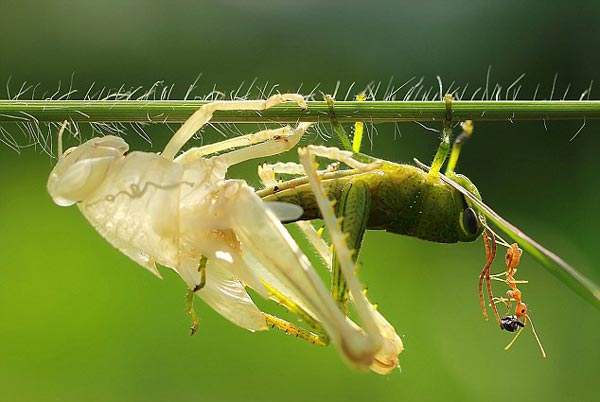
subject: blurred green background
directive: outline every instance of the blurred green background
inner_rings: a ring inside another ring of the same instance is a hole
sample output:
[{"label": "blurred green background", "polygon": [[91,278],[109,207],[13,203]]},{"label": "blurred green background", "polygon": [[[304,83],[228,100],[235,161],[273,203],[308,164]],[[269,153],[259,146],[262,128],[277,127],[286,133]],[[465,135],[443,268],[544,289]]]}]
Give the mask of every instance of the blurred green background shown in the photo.
[{"label": "blurred green background", "polygon": [[[2,258],[0,273],[0,401],[287,401],[320,400],[423,401],[598,400],[598,383],[600,314],[526,256],[518,275],[531,281],[522,288],[549,358],[542,359],[530,330],[506,353],[503,348],[511,337],[482,319],[477,294],[477,278],[484,261],[483,244],[440,245],[378,232],[368,233],[361,258],[363,279],[371,297],[403,336],[406,350],[401,356],[402,371],[386,377],[350,369],[333,347],[319,348],[274,331],[254,334],[239,329],[199,302],[201,329],[193,338],[188,335],[189,318],[183,312],[184,285],[174,274],[165,271],[161,282],[112,248],[93,230],[76,209],[55,207],[45,191],[45,183],[54,161],[37,147],[25,149],[19,154],[0,144],[0,239]],[[473,87],[484,85],[487,68],[492,65],[492,80],[506,87],[523,72],[521,98],[531,97],[537,83],[541,84],[540,97],[548,97],[555,73],[559,73],[555,98],[571,84],[570,98],[577,98],[592,80],[599,82],[600,6],[597,2],[475,2],[421,1],[414,4],[392,1],[346,2],[292,1],[50,1],[0,0],[0,83],[9,81],[14,94],[22,82],[39,82],[52,93],[60,80],[65,88],[74,72],[74,87],[84,93],[92,82],[109,87],[149,85],[158,80],[176,84],[175,95],[180,97],[200,72],[199,94],[210,92],[214,84],[226,91],[235,90],[241,81],[277,84],[280,91],[295,91],[303,82],[306,93],[320,82],[324,92],[332,92],[337,80],[361,90],[371,80],[387,82],[392,75],[399,84],[414,76],[425,76],[429,85],[436,85],[435,76]],[[474,181],[490,206],[589,276],[599,281],[597,230],[600,195],[596,166],[600,124],[590,121],[575,140],[568,141],[583,123],[578,122],[479,123],[472,141],[465,147],[459,168]],[[393,125],[378,125],[371,153],[395,161],[430,160],[437,144],[436,135],[414,124],[402,124],[395,140]],[[157,151],[170,135],[164,127],[155,127],[152,147],[130,134],[136,148]],[[256,185],[255,162],[233,172]]]}]

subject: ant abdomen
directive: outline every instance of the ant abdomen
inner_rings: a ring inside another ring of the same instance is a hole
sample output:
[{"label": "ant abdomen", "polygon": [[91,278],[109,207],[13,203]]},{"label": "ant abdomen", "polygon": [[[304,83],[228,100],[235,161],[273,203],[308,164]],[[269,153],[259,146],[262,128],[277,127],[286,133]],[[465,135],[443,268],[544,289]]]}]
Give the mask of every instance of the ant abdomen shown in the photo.
[{"label": "ant abdomen", "polygon": [[516,331],[521,327],[525,327],[525,324],[523,322],[519,321],[516,315],[510,315],[501,318],[501,326],[500,324],[501,329],[511,332],[515,332]]}]

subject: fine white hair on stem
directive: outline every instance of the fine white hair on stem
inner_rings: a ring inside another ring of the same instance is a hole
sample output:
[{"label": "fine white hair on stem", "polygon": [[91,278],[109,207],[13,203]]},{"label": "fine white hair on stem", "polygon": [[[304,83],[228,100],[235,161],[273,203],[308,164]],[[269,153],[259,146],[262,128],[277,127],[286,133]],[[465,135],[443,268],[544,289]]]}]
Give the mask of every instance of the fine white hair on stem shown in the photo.
[{"label": "fine white hair on stem", "polygon": [[[396,84],[393,76],[385,81],[370,81],[359,91],[360,83],[354,81],[346,84],[338,80],[327,88],[320,83],[310,84],[311,89],[304,99],[320,101],[323,93],[333,93],[340,100],[354,101],[356,95],[362,92],[366,94],[369,101],[379,100],[388,101],[437,101],[448,92],[458,100],[516,100],[520,97],[527,99],[554,99],[560,93],[560,100],[566,100],[573,92],[571,83],[561,87],[556,73],[551,84],[544,89],[538,84],[527,86],[524,72],[506,85],[493,82],[491,65],[486,72],[484,86],[464,84],[451,80],[446,88],[440,75],[433,80],[420,76],[413,76]],[[92,102],[96,100],[111,101],[146,101],[179,99],[208,101],[223,100],[245,100],[265,98],[284,89],[268,81],[259,83],[257,78],[224,88],[202,81],[202,74],[197,75],[189,85],[180,88],[174,84],[158,80],[147,86],[140,85],[130,86],[123,84],[117,87],[102,86],[94,82],[80,90],[72,73],[68,79],[51,86],[23,82],[16,85],[13,78],[8,77],[5,87],[7,99],[24,101],[31,100],[82,100]],[[37,121],[35,117],[25,112],[12,112],[8,115],[2,115],[15,121],[0,127],[0,145],[19,153],[23,148],[32,148],[49,155],[56,156],[52,146],[60,122],[48,123]],[[137,135],[150,146],[154,145],[148,129],[149,125],[156,123],[156,115],[152,121],[148,112],[146,121],[138,122],[98,121],[78,122],[76,117],[69,118],[70,123],[66,133],[81,133],[75,141],[80,142],[95,136],[109,134],[123,137],[129,133]],[[216,131],[220,136],[231,137],[247,131],[238,124],[230,123],[215,123],[206,129]],[[570,96],[576,101],[590,100],[593,80],[589,84],[578,96]],[[320,140],[328,140],[330,136],[326,124],[315,129]],[[367,119],[367,134],[371,140],[377,129]],[[303,82],[296,87],[285,88],[285,92],[299,92],[307,83]],[[571,138],[576,138],[586,126],[585,118]],[[74,111],[85,119],[90,119],[83,111]],[[194,138],[203,141],[204,133],[197,133]],[[71,141],[71,136],[67,135],[64,140]],[[167,124],[166,113],[162,124]],[[544,118],[544,128],[548,130],[547,124]],[[395,127],[394,136],[400,131]],[[266,122],[259,127],[268,127]]]},{"label": "fine white hair on stem", "polygon": [[586,124],[586,120],[584,116],[583,122],[581,126],[577,131],[569,140],[569,141],[573,141],[579,134],[584,128]]},{"label": "fine white hair on stem", "polygon": [[554,93],[558,77],[558,73],[556,73],[553,80],[552,87],[550,95],[550,100],[552,100]]}]

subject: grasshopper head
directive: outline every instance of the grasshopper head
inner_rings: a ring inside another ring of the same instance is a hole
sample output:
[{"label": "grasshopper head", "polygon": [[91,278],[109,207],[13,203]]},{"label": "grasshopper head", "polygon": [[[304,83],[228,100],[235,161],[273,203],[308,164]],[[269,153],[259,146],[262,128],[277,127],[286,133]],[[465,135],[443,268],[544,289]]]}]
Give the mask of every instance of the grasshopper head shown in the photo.
[{"label": "grasshopper head", "polygon": [[[125,154],[129,148],[123,139],[115,136],[105,136],[91,139],[83,144],[66,150],[59,158],[58,162],[50,174],[47,185],[48,191],[55,203],[61,206],[68,206],[83,200],[89,194],[99,187],[102,183],[111,164]],[[61,145],[58,152],[62,152]]]}]

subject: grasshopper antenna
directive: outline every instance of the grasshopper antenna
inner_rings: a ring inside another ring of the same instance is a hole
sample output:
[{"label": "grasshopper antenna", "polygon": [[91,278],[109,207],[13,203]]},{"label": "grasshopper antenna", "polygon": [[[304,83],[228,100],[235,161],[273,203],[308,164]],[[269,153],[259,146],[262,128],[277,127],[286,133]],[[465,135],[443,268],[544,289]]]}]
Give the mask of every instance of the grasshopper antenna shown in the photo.
[{"label": "grasshopper antenna", "polygon": [[68,122],[66,119],[62,124],[58,133],[58,138],[57,142],[58,150],[58,159],[61,160],[63,156],[63,143],[62,138],[63,140],[63,134]]}]

